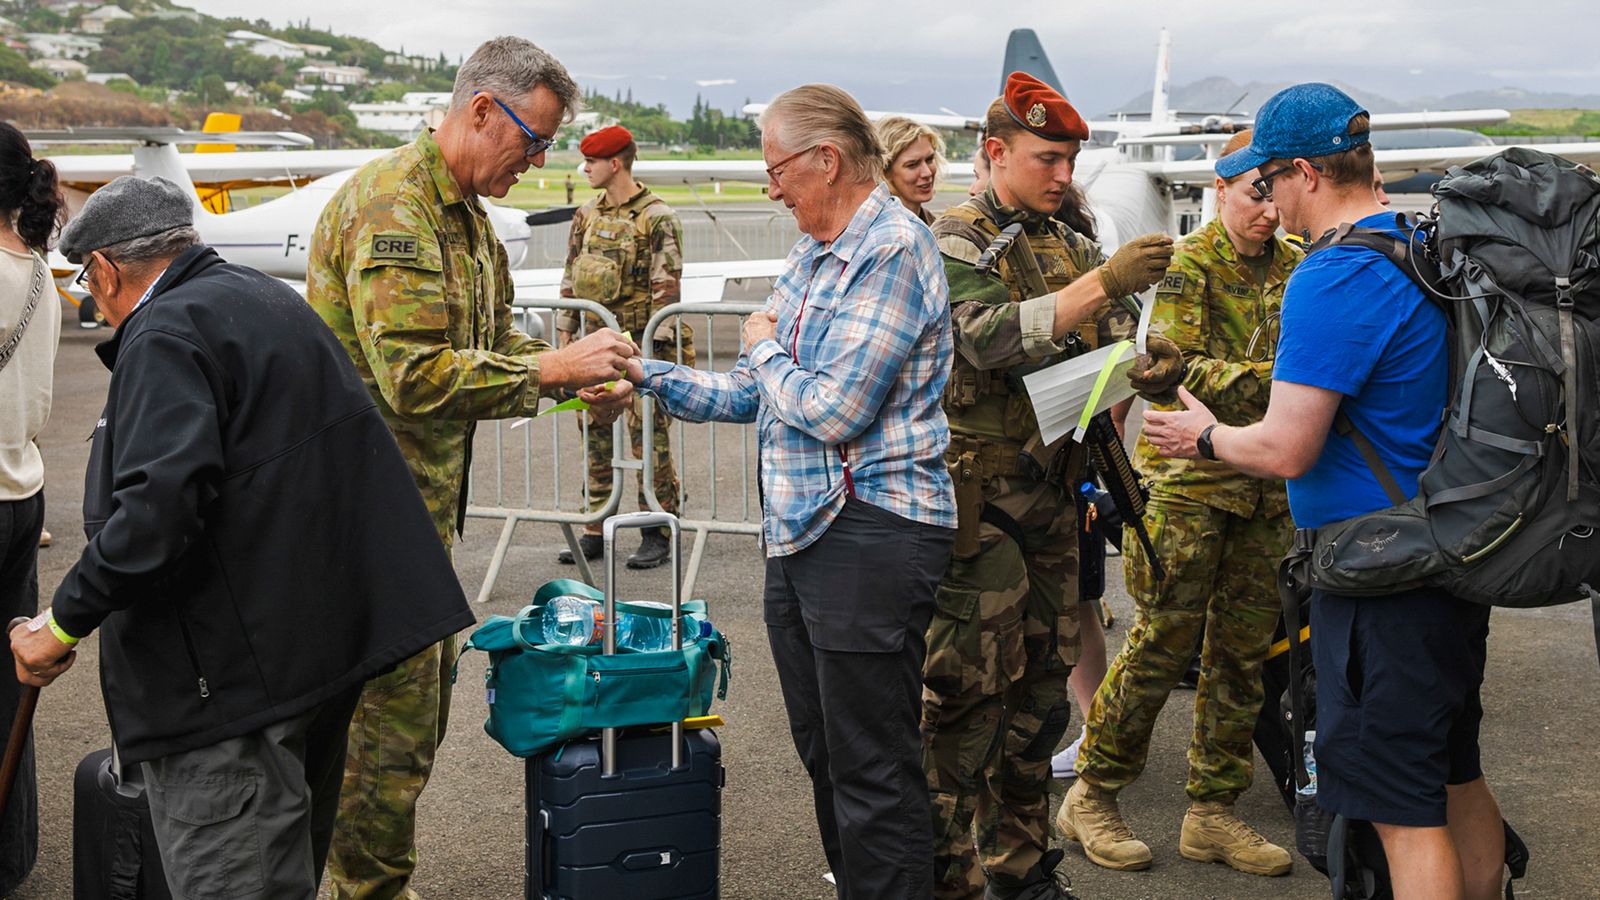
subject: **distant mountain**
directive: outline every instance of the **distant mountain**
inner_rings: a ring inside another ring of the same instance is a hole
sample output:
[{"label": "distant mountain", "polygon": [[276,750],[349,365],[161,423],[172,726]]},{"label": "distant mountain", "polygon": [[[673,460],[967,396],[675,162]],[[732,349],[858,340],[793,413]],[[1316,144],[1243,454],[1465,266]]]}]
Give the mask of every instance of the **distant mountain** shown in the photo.
[{"label": "distant mountain", "polygon": [[1557,108],[1600,109],[1600,94],[1576,94],[1560,92],[1537,92],[1511,87],[1504,87],[1499,89],[1463,92],[1441,97],[1423,97],[1412,101],[1413,108],[1426,109],[1464,109],[1471,108],[1544,109]]},{"label": "distant mountain", "polygon": [[[1534,108],[1571,108],[1600,109],[1600,94],[1574,94],[1554,92],[1535,92],[1509,87],[1492,90],[1462,92],[1441,97],[1423,97],[1401,102],[1347,84],[1334,82],[1373,113],[1427,110],[1493,108],[1517,109]],[[1184,112],[1253,114],[1268,98],[1291,83],[1252,82],[1242,85],[1224,77],[1211,77],[1172,88],[1169,107]],[[1151,92],[1146,91],[1107,113],[1148,113],[1151,101]]]}]

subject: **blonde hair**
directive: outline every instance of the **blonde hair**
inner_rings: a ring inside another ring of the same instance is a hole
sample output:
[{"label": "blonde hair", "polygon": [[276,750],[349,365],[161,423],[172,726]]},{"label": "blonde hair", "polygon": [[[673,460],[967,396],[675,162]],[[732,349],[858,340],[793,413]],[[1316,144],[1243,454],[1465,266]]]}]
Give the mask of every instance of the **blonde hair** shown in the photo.
[{"label": "blonde hair", "polygon": [[898,156],[919,139],[926,138],[935,155],[935,170],[941,174],[944,170],[946,147],[941,135],[934,129],[903,116],[887,116],[876,124],[876,131],[884,149],[884,160],[881,172],[886,176]]},{"label": "blonde hair", "polygon": [[876,132],[859,104],[849,93],[833,84],[806,84],[784,92],[773,99],[759,117],[758,125],[765,132],[771,133],[779,146],[792,151],[828,144],[839,150],[844,177],[857,182],[876,182],[884,166],[883,146]]}]

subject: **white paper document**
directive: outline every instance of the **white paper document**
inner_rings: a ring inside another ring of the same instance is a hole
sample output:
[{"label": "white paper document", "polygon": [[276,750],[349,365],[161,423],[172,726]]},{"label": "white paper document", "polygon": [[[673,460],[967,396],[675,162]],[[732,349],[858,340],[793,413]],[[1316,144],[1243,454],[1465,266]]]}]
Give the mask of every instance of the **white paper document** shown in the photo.
[{"label": "white paper document", "polygon": [[1070,433],[1080,442],[1089,420],[1095,415],[1135,395],[1127,376],[1135,360],[1144,350],[1155,296],[1148,293],[1142,299],[1142,309],[1135,341],[1123,341],[1068,360],[1024,376],[1023,381],[1038,419],[1043,440],[1049,444]]}]

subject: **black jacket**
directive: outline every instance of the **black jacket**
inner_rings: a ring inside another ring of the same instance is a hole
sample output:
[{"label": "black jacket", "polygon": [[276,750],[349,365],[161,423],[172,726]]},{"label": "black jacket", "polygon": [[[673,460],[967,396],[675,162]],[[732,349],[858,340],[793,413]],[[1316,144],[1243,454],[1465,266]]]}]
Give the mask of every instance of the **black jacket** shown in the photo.
[{"label": "black jacket", "polygon": [[54,596],[55,619],[71,635],[100,630],[100,673],[114,739],[125,762],[138,762],[235,737],[300,713],[388,668],[474,622],[448,557],[392,436],[339,342],[299,295],[275,278],[225,262],[210,248],[196,247],[177,257],[149,296],[96,351],[112,373],[107,404],[94,433],[83,504],[88,545]]}]

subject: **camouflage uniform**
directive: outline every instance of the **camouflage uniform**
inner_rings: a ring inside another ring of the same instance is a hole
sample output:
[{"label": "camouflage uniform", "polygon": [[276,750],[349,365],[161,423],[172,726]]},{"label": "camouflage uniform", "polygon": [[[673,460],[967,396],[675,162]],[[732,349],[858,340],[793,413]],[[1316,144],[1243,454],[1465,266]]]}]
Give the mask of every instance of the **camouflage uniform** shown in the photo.
[{"label": "camouflage uniform", "polygon": [[[679,300],[682,268],[682,225],[675,212],[644,187],[620,205],[610,205],[604,192],[579,209],[573,220],[560,296],[593,300],[606,307],[635,341],[643,345],[643,330],[654,311]],[[588,470],[588,511],[604,507],[612,492],[614,446],[612,428],[588,427],[585,439]],[[653,413],[654,494],[665,511],[678,514],[680,489],[671,456],[670,419],[657,403]],[[640,399],[636,397],[625,415],[635,459],[643,459]],[[653,356],[680,362],[670,326],[664,324],[655,337]],[[691,328],[680,321],[677,325],[683,337],[682,365],[695,365]],[[558,330],[578,332],[579,314],[562,310],[557,319]],[[586,327],[593,330],[602,324],[597,316],[586,315]],[[641,481],[638,500],[640,510],[649,510]]]},{"label": "camouflage uniform", "polygon": [[[992,190],[947,211],[934,225],[950,286],[956,354],[945,400],[952,436],[948,458],[956,484],[960,524],[954,555],[938,591],[924,674],[924,759],[934,811],[935,867],[939,897],[981,897],[985,875],[1008,886],[1023,881],[1047,849],[1049,760],[1069,721],[1067,681],[1078,652],[1078,543],[1075,505],[1070,486],[1084,468],[1083,452],[1076,444],[1038,449],[1038,425],[1020,382],[1011,377],[1087,348],[1132,336],[1137,317],[1121,302],[1102,305],[1072,348],[1053,342],[1054,292],[1105,261],[1097,245],[1052,220],[1001,205]],[[1025,221],[1027,242],[1004,257],[995,275],[979,276],[973,264],[1005,223]],[[1021,546],[996,524],[996,511],[1015,521]],[[1021,262],[1030,250],[1037,267],[1031,278]],[[1026,446],[1043,471],[1021,461]]]},{"label": "camouflage uniform", "polygon": [[[1076,768],[1087,784],[1115,793],[1138,777],[1144,766],[1154,720],[1200,644],[1202,655],[1186,790],[1192,800],[1230,803],[1252,783],[1252,736],[1262,698],[1261,669],[1279,613],[1274,574],[1292,533],[1284,482],[1251,478],[1219,462],[1163,458],[1141,434],[1134,463],[1152,490],[1144,522],[1166,570],[1166,581],[1156,585],[1144,549],[1129,530],[1124,540],[1126,585],[1136,604],[1136,615],[1123,648],[1094,698]],[[1245,425],[1261,420],[1267,408],[1278,314],[1287,277],[1303,254],[1289,242],[1273,238],[1271,264],[1260,274],[1240,258],[1218,218],[1177,243],[1171,269],[1158,287],[1152,323],[1182,348],[1189,367],[1183,384],[1227,425]]]},{"label": "camouflage uniform", "polygon": [[[400,446],[447,550],[460,524],[474,426],[477,419],[534,414],[541,396],[537,354],[550,347],[512,328],[510,301],[513,291],[505,252],[477,198],[462,194],[429,132],[412,143],[364,166],[340,188],[321,215],[311,243],[307,299],[343,343]],[[414,842],[415,807],[447,725],[454,637],[368,682],[352,722],[346,771],[328,867],[334,897],[414,897],[407,884],[416,861]]]}]

